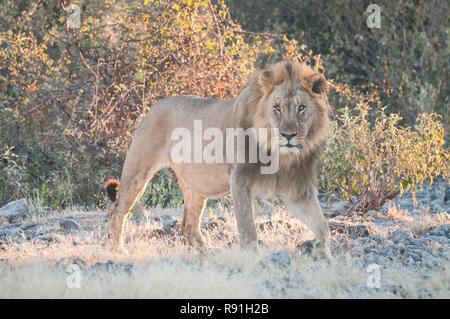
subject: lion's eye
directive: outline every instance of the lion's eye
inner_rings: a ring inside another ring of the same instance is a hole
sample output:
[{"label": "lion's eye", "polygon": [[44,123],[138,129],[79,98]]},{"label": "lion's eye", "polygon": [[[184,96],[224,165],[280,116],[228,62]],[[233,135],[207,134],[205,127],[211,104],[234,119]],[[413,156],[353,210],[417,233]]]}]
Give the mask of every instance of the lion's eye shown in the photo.
[{"label": "lion's eye", "polygon": [[281,108],[279,104],[277,104],[273,106],[273,109],[275,113],[280,114],[281,114]]},{"label": "lion's eye", "polygon": [[303,112],[306,108],[306,106],[302,104],[298,106],[297,109],[297,113],[299,114]]}]

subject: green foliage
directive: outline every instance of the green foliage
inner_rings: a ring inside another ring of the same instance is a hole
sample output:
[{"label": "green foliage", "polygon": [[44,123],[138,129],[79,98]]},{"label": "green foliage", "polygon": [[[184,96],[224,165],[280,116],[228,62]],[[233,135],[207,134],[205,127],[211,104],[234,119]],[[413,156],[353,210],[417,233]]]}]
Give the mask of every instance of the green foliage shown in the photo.
[{"label": "green foliage", "polygon": [[394,198],[405,190],[411,190],[414,194],[418,187],[422,187],[423,183],[428,180],[432,183],[434,178],[438,176],[450,177],[450,153],[443,148],[444,140],[444,131],[440,116],[436,114],[420,114],[413,129],[399,125],[401,118],[398,114],[385,114],[385,108],[380,108],[373,112],[371,120],[367,103],[361,102],[356,109],[352,111],[348,108],[341,109],[337,120],[332,122],[330,135],[323,158],[320,173],[322,187],[335,193],[355,206],[358,211],[366,212],[371,209],[378,210],[386,201]]},{"label": "green foliage", "polygon": [[163,169],[150,181],[147,189],[150,189],[151,191],[148,195],[147,199],[147,203],[151,206],[170,207],[176,207],[180,206],[183,202],[183,196],[181,188],[173,174],[172,169]]},{"label": "green foliage", "polygon": [[[247,30],[285,34],[290,38],[296,39],[314,51],[320,53],[327,77],[339,82],[361,87],[364,90],[378,91],[384,105],[388,106],[388,111],[399,113],[407,124],[413,125],[417,115],[421,113],[437,113],[443,116],[443,123],[447,132],[450,126],[449,91],[448,87],[449,79],[449,2],[440,0],[436,1],[420,1],[402,0],[398,1],[382,0],[377,1],[359,0],[320,1],[312,0],[275,0],[227,0],[231,13]],[[368,28],[366,24],[368,4],[376,3],[381,9],[381,28]],[[330,101],[337,109],[346,105],[346,101],[337,96],[332,97]]]},{"label": "green foliage", "polygon": [[26,169],[26,165],[23,163],[22,159],[17,157],[17,156],[13,151],[14,147],[8,147],[0,149],[0,202],[7,202],[18,198],[20,194],[26,193],[29,191],[27,183],[25,182],[28,178],[28,174]]}]

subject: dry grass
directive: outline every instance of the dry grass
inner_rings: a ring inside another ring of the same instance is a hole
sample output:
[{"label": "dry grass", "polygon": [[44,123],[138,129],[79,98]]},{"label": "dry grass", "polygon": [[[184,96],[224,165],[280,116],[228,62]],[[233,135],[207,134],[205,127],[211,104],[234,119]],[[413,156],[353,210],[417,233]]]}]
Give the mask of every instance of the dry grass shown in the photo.
[{"label": "dry grass", "polygon": [[[236,242],[236,227],[234,218],[228,210],[220,208],[214,210],[214,215],[225,217],[226,223],[218,223],[215,227],[203,228],[203,232],[208,241],[219,249],[201,255],[190,247],[180,233],[159,238],[154,233],[161,229],[161,224],[150,217],[170,214],[180,220],[182,209],[145,211],[138,221],[129,221],[126,226],[127,240],[125,252],[117,253],[105,248],[105,231],[107,212],[72,210],[65,211],[56,216],[76,219],[85,230],[67,235],[55,226],[48,226],[53,216],[35,218],[29,222],[29,226],[41,225],[50,229],[47,240],[25,241],[7,246],[5,250],[0,250],[0,258],[8,261],[0,263],[0,298],[36,297],[41,298],[269,298],[410,298],[422,297],[449,298],[450,269],[448,260],[442,261],[440,267],[428,270],[405,266],[396,260],[383,263],[381,273],[381,289],[365,288],[368,276],[366,259],[350,253],[350,247],[359,243],[342,234],[333,236],[333,250],[334,258],[330,265],[322,261],[315,261],[301,254],[298,247],[303,241],[312,238],[312,233],[297,220],[280,209],[271,216],[261,215],[256,217],[258,225],[264,224],[263,230],[258,227],[259,237],[264,243],[256,252],[240,250]],[[70,275],[66,272],[67,266],[74,262],[81,265],[81,288],[68,289],[66,282]],[[290,263],[282,266],[270,260],[269,254],[284,249],[289,253]],[[115,261],[117,268],[94,265],[109,260]],[[347,245],[339,245],[343,237]],[[126,270],[131,265],[131,271]]]},{"label": "dry grass", "polygon": [[414,222],[414,218],[413,217],[408,215],[407,213],[408,212],[398,208],[394,205],[390,205],[387,212],[386,217],[389,219],[396,220],[404,222],[408,222],[410,223]]},{"label": "dry grass", "polygon": [[[448,270],[437,274],[426,280],[417,275],[416,271],[403,268],[397,268],[395,264],[385,265],[381,273],[383,282],[401,289],[397,296],[388,290],[367,289],[367,291],[355,291],[355,287],[366,284],[368,274],[365,268],[359,266],[350,258],[340,258],[330,266],[322,262],[316,262],[296,255],[285,269],[266,261],[266,250],[254,254],[244,253],[236,249],[228,249],[208,257],[194,256],[186,257],[174,254],[169,258],[154,258],[142,263],[136,263],[131,274],[123,271],[82,272],[81,289],[69,289],[66,285],[68,274],[64,272],[64,268],[48,262],[28,264],[17,268],[0,267],[1,284],[0,295],[4,298],[25,298],[29,297],[48,298],[68,297],[83,298],[302,298],[307,297],[332,298],[353,298],[376,297],[386,298],[405,297],[418,297],[416,288],[427,289],[433,298],[449,298],[448,285],[450,278]],[[320,287],[320,293],[316,295],[309,295],[314,287]]]},{"label": "dry grass", "polygon": [[407,211],[401,210],[394,205],[389,207],[386,216],[387,219],[404,222],[406,227],[411,233],[414,236],[419,236],[423,234],[427,231],[435,227],[440,224],[445,224],[450,223],[450,215],[445,212],[441,212],[437,214],[432,214],[427,210],[419,214],[409,215]]}]

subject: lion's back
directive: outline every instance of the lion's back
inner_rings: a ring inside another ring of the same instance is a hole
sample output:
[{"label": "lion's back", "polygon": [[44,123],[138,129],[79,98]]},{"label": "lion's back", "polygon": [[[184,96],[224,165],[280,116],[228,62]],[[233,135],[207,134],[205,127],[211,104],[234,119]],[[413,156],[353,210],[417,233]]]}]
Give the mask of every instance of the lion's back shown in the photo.
[{"label": "lion's back", "polygon": [[183,95],[166,98],[156,103],[149,111],[144,121],[150,120],[154,123],[156,122],[161,128],[169,126],[173,128],[178,127],[182,127],[193,128],[194,121],[202,120],[202,127],[210,127],[225,128],[232,114],[233,106],[235,99],[225,100],[221,100],[210,98],[204,98],[192,95]]}]

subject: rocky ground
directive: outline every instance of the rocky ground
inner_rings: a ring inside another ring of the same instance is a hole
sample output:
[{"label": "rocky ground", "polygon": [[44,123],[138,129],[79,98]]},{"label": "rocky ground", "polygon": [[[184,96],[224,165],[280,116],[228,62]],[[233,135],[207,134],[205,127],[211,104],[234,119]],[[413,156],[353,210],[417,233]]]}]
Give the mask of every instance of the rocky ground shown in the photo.
[{"label": "rocky ground", "polygon": [[15,201],[0,209],[0,297],[63,297],[238,298],[450,298],[450,274],[450,186],[441,180],[417,193],[418,205],[414,205],[411,194],[405,194],[390,203],[386,203],[380,211],[370,211],[364,216],[355,213],[343,202],[325,195],[320,197],[332,232],[332,249],[333,259],[330,264],[324,261],[315,261],[304,253],[305,243],[313,237],[311,232],[300,222],[285,211],[283,207],[275,207],[266,202],[260,202],[257,209],[257,228],[261,244],[258,251],[242,251],[237,244],[235,220],[231,209],[220,206],[205,210],[202,226],[202,231],[208,241],[218,249],[202,254],[189,246],[179,228],[183,209],[146,209],[139,217],[128,220],[126,227],[126,251],[117,253],[106,248],[106,229],[108,213],[104,211],[73,209],[57,212],[38,207],[32,207],[24,200]]}]

